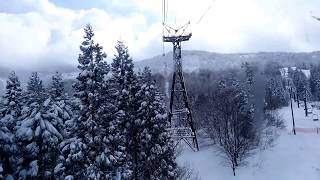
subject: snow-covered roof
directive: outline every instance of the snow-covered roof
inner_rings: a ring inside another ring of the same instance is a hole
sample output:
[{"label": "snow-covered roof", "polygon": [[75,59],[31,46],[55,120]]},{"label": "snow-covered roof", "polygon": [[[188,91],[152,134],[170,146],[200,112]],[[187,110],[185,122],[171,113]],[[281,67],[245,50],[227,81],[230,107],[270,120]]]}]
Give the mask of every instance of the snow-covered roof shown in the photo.
[{"label": "snow-covered roof", "polygon": [[[288,67],[284,67],[286,68],[282,68],[280,69],[281,75],[282,77],[287,78],[288,76]],[[308,69],[302,69],[300,70],[304,73],[307,78],[311,77],[310,76],[310,70]],[[292,70],[296,70],[296,67],[291,67]]]}]

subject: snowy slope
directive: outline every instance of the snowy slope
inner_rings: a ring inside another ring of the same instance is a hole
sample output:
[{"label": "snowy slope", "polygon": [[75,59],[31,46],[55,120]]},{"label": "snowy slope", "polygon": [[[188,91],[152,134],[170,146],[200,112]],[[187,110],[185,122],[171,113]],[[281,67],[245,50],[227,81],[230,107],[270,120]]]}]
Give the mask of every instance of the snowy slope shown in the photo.
[{"label": "snowy slope", "polygon": [[310,70],[304,69],[300,70],[304,73],[307,78],[311,77],[310,76]]},{"label": "snowy slope", "polygon": [[[285,120],[286,129],[282,131],[276,142],[275,146],[264,151],[260,150],[254,155],[248,159],[248,163],[246,167],[241,167],[237,172],[237,174],[234,178],[230,168],[223,165],[223,160],[215,151],[214,146],[205,146],[205,141],[201,140],[200,152],[192,152],[186,148],[177,161],[181,164],[188,163],[193,168],[195,172],[198,172],[202,180],[228,180],[232,179],[239,180],[320,180],[320,134],[316,134],[316,132],[297,132],[297,135],[293,135],[292,130],[291,112],[290,107],[286,107],[278,110]],[[319,127],[320,123],[313,121],[311,116],[307,118],[304,117],[304,112],[302,108],[298,109],[296,104],[294,104],[294,111],[296,123],[296,127],[312,128]]]}]

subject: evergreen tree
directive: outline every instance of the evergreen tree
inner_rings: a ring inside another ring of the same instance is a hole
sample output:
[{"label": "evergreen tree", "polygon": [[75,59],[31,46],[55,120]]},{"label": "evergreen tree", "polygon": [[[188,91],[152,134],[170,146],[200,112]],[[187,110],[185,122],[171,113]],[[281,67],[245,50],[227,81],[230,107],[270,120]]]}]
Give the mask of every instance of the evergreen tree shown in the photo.
[{"label": "evergreen tree", "polygon": [[63,81],[62,83],[62,78],[60,73],[56,72],[55,75],[52,76],[52,81],[50,85],[50,89],[49,89],[51,101],[52,101],[51,105],[52,111],[56,114],[56,118],[63,124],[67,121],[72,119],[73,115],[72,108],[73,104],[72,99],[68,96],[63,94],[64,88]]},{"label": "evergreen tree", "polygon": [[293,80],[293,82],[296,88],[297,93],[299,100],[305,100],[303,99],[309,100],[311,96],[311,94],[309,84],[307,78],[304,73],[300,70],[296,69],[298,70],[294,71]]},{"label": "evergreen tree", "polygon": [[12,176],[13,172],[14,163],[15,163],[12,158],[15,153],[16,149],[16,148],[14,140],[14,134],[7,128],[5,123],[2,121],[0,121],[0,179],[4,179],[7,177],[8,177]]},{"label": "evergreen tree", "polygon": [[310,70],[310,77],[309,82],[310,80],[310,90],[312,94],[314,99],[318,101],[320,100],[320,65],[313,65]]},{"label": "evergreen tree", "polygon": [[134,101],[134,95],[137,90],[137,79],[136,75],[133,70],[134,66],[129,54],[128,49],[124,44],[123,42],[119,41],[118,40],[116,47],[117,54],[114,56],[112,64],[111,63],[112,76],[110,80],[114,93],[119,109],[124,110],[131,111],[133,110],[132,106]]},{"label": "evergreen tree", "polygon": [[64,175],[67,178],[82,179],[112,179],[120,169],[117,165],[119,159],[123,159],[123,153],[124,147],[118,142],[119,137],[116,131],[120,131],[117,126],[117,117],[122,114],[114,111],[109,99],[109,89],[106,83],[106,76],[109,71],[109,67],[104,59],[106,56],[99,44],[95,44],[93,40],[94,34],[91,25],[86,25],[84,40],[80,47],[81,53],[78,59],[79,63],[78,67],[81,71],[77,78],[78,82],[74,86],[76,92],[75,96],[79,99],[81,103],[80,116],[73,121],[69,122],[70,131],[69,138],[62,142],[60,146],[65,157],[64,168]]},{"label": "evergreen tree", "polygon": [[[177,165],[176,167],[173,145],[169,136],[166,130],[167,120],[165,109],[161,101],[159,93],[156,88],[154,83],[151,78],[151,69],[145,68],[142,74],[139,75],[139,83],[141,87],[136,95],[138,100],[139,105],[136,113],[136,117],[133,123],[136,130],[134,135],[134,144],[131,145],[135,147],[135,153],[133,164],[134,175],[133,179],[148,179],[152,180],[159,179],[175,179]],[[153,163],[158,162],[160,163]]]},{"label": "evergreen tree", "polygon": [[46,100],[47,93],[46,95],[42,80],[41,80],[37,72],[34,72],[32,73],[27,85],[27,91],[24,97],[24,99],[25,103],[29,105],[30,104],[35,103],[35,102],[40,104]]},{"label": "evergreen tree", "polygon": [[52,81],[50,87],[50,96],[53,98],[61,97],[63,95],[64,89],[62,79],[62,75],[58,72],[56,72],[52,77]]},{"label": "evergreen tree", "polygon": [[288,105],[288,95],[283,85],[282,80],[280,76],[272,76],[274,77],[270,77],[270,78],[267,82],[265,90],[266,94],[265,95],[266,108],[269,109],[276,109]]},{"label": "evergreen tree", "polygon": [[[156,89],[154,84],[151,80],[151,73],[147,68],[138,78],[133,69],[133,64],[128,52],[128,48],[120,40],[116,46],[117,53],[113,59],[112,68],[112,76],[110,80],[111,87],[114,103],[117,107],[118,112],[122,112],[124,114],[119,119],[118,124],[118,128],[122,130],[122,135],[125,136],[125,141],[122,141],[126,148],[126,164],[131,172],[129,179],[174,179],[175,177],[176,167],[174,153],[170,139],[166,131],[165,110],[161,103],[159,94]],[[159,164],[155,164],[154,161],[159,161]]]},{"label": "evergreen tree", "polygon": [[[17,152],[15,143],[14,138],[14,128],[21,113],[22,103],[21,105],[22,90],[19,80],[15,73],[16,72],[11,72],[8,78],[6,86],[6,92],[3,98],[4,100],[4,106],[1,111],[2,117],[0,115],[0,159],[1,169],[2,169],[1,173],[6,176],[11,176],[14,172],[16,163],[14,157]],[[4,176],[0,177],[3,178]]]},{"label": "evergreen tree", "polygon": [[[137,107],[135,94],[136,94],[138,89],[137,84],[137,77],[133,69],[134,66],[132,60],[129,55],[128,49],[122,41],[118,41],[116,48],[117,53],[114,57],[111,65],[112,75],[110,80],[112,97],[117,108],[118,113],[122,114],[118,121],[118,128],[122,130],[121,135],[125,137],[125,139],[122,143],[126,149],[127,156],[126,161],[126,166],[128,166],[128,171],[138,172],[133,169],[136,160],[137,154],[137,148],[135,144],[136,140],[134,136],[137,132],[137,128],[134,123],[136,112]],[[134,178],[136,174],[132,176]]]},{"label": "evergreen tree", "polygon": [[[242,68],[244,68],[245,74],[245,79],[246,77],[245,84],[246,88],[245,88],[247,92],[249,101],[249,106],[250,106],[252,111],[256,110],[255,109],[255,97],[254,93],[255,75],[255,70],[253,66],[247,62],[246,62],[242,64]],[[252,116],[254,116],[254,113],[252,113]]]},{"label": "evergreen tree", "polygon": [[[3,98],[4,100],[4,108],[0,111],[2,112],[2,116],[5,116],[10,115],[11,118],[15,118],[15,119],[20,116],[22,103],[21,105],[22,90],[19,79],[18,78],[15,73],[16,72],[11,72],[8,78],[6,86],[6,92]],[[13,125],[10,129],[12,130],[13,126],[14,126],[14,122],[10,121],[12,122],[9,124]]]},{"label": "evergreen tree", "polygon": [[265,70],[264,74],[265,74],[268,80],[267,81],[265,89],[265,97],[266,109],[274,109],[288,105],[288,93],[287,93],[283,83],[280,70],[281,66],[278,63],[272,62],[268,64],[267,63]]},{"label": "evergreen tree", "polygon": [[245,72],[246,78],[246,82],[251,89],[253,88],[254,80],[255,73],[254,70],[253,66],[247,62],[246,62],[242,64],[242,69],[243,67]]},{"label": "evergreen tree", "polygon": [[63,124],[55,117],[57,116],[52,109],[52,100],[46,94],[42,82],[36,73],[32,73],[28,83],[27,90],[25,98],[28,98],[23,108],[21,119],[18,121],[15,134],[18,147],[19,147],[19,154],[17,158],[20,160],[18,166],[16,176],[23,179],[39,178],[42,179],[46,178],[53,179],[54,175],[54,168],[59,155],[58,146],[63,137]]},{"label": "evergreen tree", "polygon": [[[59,140],[59,146],[64,139],[68,137],[67,134],[67,128],[68,122],[71,122],[73,117],[74,118],[72,110],[72,99],[69,97],[63,94],[64,88],[63,82],[62,81],[62,77],[60,73],[56,72],[52,77],[52,80],[50,85],[49,86],[50,98],[50,102],[48,105],[47,112],[48,112],[53,116],[55,124],[54,125],[59,131],[62,137],[63,138]],[[53,176],[51,172],[51,177],[57,178],[59,179],[63,179],[64,175],[64,170],[63,163],[65,159],[61,154],[59,148],[55,148],[54,154],[52,153],[51,153],[53,158],[54,156],[54,161],[52,161],[51,166],[50,168],[53,169]]]}]

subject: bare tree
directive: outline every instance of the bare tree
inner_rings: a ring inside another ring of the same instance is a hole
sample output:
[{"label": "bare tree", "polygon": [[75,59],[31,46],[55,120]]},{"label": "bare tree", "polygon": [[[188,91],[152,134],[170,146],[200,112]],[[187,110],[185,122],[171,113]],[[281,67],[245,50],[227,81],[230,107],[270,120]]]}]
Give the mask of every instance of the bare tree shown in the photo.
[{"label": "bare tree", "polygon": [[255,129],[253,125],[253,110],[249,104],[248,97],[246,93],[241,86],[239,82],[233,78],[227,78],[227,79],[220,81],[213,96],[212,103],[212,112],[208,115],[211,119],[208,121],[207,130],[212,138],[216,141],[220,151],[226,159],[227,164],[231,166],[234,176],[236,168],[243,164],[245,159],[249,155],[251,151],[256,145],[256,138],[257,138]]}]

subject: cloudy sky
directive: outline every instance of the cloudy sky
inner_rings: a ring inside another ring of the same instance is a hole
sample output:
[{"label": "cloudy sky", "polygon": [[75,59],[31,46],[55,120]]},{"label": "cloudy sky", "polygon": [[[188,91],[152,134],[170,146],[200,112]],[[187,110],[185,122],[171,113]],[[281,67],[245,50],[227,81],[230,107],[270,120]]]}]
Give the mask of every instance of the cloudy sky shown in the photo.
[{"label": "cloudy sky", "polygon": [[[0,66],[15,67],[31,67],[37,65],[59,64],[63,63],[70,64],[76,64],[79,45],[82,39],[84,24],[91,23],[95,30],[96,40],[104,47],[109,59],[113,57],[115,42],[120,39],[124,41],[129,47],[130,53],[135,60],[151,57],[162,53],[162,45],[161,41],[162,27],[161,0],[0,0]],[[320,0],[169,0],[167,23],[175,27],[182,25],[190,20],[191,24],[188,30],[193,33],[191,40],[183,44],[183,48],[227,53],[269,51],[312,51],[320,49],[320,23],[311,18],[311,14],[320,17]],[[166,43],[165,50],[170,51],[172,47]],[[199,22],[204,13],[205,15]]]}]

